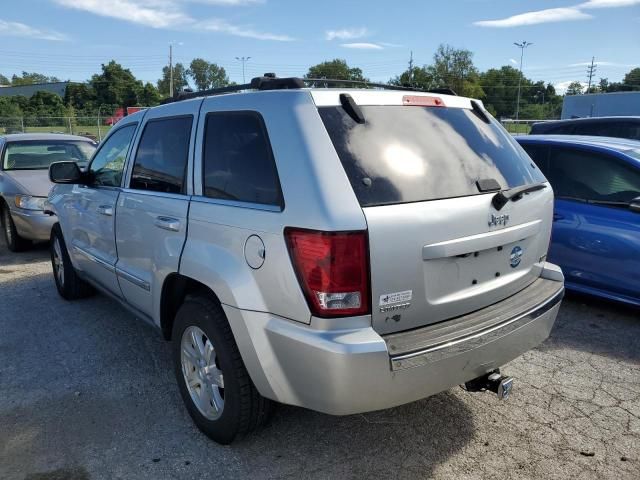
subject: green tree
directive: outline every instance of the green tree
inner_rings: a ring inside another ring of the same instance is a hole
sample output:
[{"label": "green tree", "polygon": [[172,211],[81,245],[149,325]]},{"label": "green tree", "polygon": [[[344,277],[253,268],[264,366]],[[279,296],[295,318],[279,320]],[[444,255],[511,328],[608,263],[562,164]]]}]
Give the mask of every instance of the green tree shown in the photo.
[{"label": "green tree", "polygon": [[414,67],[411,71],[407,70],[400,75],[390,80],[389,84],[404,86],[410,86],[427,90],[434,87],[434,78],[431,69],[425,66],[426,67]]},{"label": "green tree", "polygon": [[[365,78],[361,69],[356,67],[349,67],[346,60],[338,59],[334,59],[334,60],[321,63],[310,67],[305,77],[306,78],[349,80],[366,82],[369,80]],[[315,82],[314,86],[324,86],[328,84],[321,82]],[[342,85],[338,84],[332,84],[329,86],[345,86],[349,84]]]},{"label": "green tree", "polygon": [[72,106],[76,111],[82,115],[92,115],[97,108],[95,105],[96,103],[96,95],[94,90],[90,85],[82,83],[70,83],[67,87],[65,92],[64,103],[69,106]]},{"label": "green tree", "polygon": [[36,84],[43,83],[57,82],[61,81],[57,77],[44,75],[39,73],[34,72],[30,73],[23,70],[21,77],[15,74],[12,77],[11,84],[15,86]]},{"label": "green tree", "polygon": [[[187,72],[182,63],[176,63],[173,67],[173,93],[175,94],[188,86]],[[170,70],[169,66],[164,66],[162,72],[162,78],[157,81],[157,87],[161,95],[165,96],[165,97],[170,95]]]},{"label": "green tree", "polygon": [[0,75],[0,85],[10,85],[10,80],[5,76],[1,74]]},{"label": "green tree", "polygon": [[441,44],[436,51],[433,58],[433,64],[429,69],[437,86],[450,88],[462,95],[478,98],[484,97],[484,93],[482,88],[479,84],[479,76],[478,71],[473,63],[473,53],[465,49],[457,49],[449,45]]},{"label": "green tree", "polygon": [[154,85],[149,82],[147,82],[144,86],[139,95],[139,104],[142,106],[149,106],[147,107],[155,106],[159,104],[162,98],[159,91]]},{"label": "green tree", "polygon": [[578,81],[574,81],[569,84],[566,91],[566,95],[578,95],[583,93],[583,88],[582,84]]},{"label": "green tree", "polygon": [[609,83],[608,78],[600,78],[598,86],[598,90],[603,93],[608,92],[609,90]]},{"label": "green tree", "polygon": [[143,87],[141,81],[136,79],[132,72],[113,60],[106,64],[102,64],[102,73],[93,75],[90,81],[91,86],[95,92],[95,100],[97,106],[106,105],[115,105],[121,107],[137,106],[138,102],[138,96]]},{"label": "green tree", "polygon": [[197,58],[192,60],[186,74],[192,78],[197,90],[203,90],[222,87],[229,85],[229,79],[224,68],[219,66],[215,63],[211,63],[201,58]]},{"label": "green tree", "polygon": [[623,81],[624,86],[631,90],[640,90],[640,68],[634,68],[625,75]]},{"label": "green tree", "polygon": [[[499,69],[490,69],[484,72],[479,75],[479,81],[485,94],[484,103],[498,118],[508,118],[514,116],[516,108],[518,82],[520,74],[519,71],[511,66],[504,66]],[[525,79],[523,82],[525,88],[521,89],[526,91],[529,81]]]}]

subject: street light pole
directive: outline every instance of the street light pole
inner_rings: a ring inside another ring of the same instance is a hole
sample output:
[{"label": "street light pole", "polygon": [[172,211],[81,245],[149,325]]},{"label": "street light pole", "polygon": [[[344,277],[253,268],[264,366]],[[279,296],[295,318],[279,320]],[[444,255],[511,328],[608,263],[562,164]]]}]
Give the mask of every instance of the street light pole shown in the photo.
[{"label": "street light pole", "polygon": [[101,124],[100,111],[102,107],[102,105],[101,104],[98,108],[98,123],[97,128],[98,126],[98,132],[99,142],[103,141],[102,140],[101,133]]},{"label": "street light pole", "polygon": [[520,70],[518,85],[517,101],[516,110],[516,121],[520,120],[519,119],[519,113],[521,93],[521,86],[523,74],[523,63],[524,49],[534,44],[530,42],[524,41],[521,43],[514,42],[514,45],[521,49]]},{"label": "street light pole", "polygon": [[243,57],[235,57],[236,59],[237,60],[242,62],[242,68],[243,84],[246,84],[245,71],[245,63],[252,57],[248,56],[247,57],[241,56]]},{"label": "street light pole", "polygon": [[169,71],[170,76],[169,91],[169,97],[172,98],[173,96],[173,75],[172,54],[172,45],[170,42],[169,47],[169,67],[170,73]]}]

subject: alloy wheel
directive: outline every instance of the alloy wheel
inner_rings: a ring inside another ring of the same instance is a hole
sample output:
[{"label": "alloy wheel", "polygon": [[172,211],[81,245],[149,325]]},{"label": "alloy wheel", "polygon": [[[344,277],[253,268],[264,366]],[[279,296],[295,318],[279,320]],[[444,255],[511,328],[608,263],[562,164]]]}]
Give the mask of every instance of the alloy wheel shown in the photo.
[{"label": "alloy wheel", "polygon": [[221,416],[224,406],[224,381],[223,374],[219,367],[215,347],[203,330],[196,326],[189,326],[183,333],[181,341],[181,361],[182,371],[186,385],[192,400],[202,415],[209,420],[216,420]]},{"label": "alloy wheel", "polygon": [[62,252],[59,239],[55,236],[53,243],[53,264],[54,274],[59,283],[60,287],[64,287],[65,276],[63,259]]}]

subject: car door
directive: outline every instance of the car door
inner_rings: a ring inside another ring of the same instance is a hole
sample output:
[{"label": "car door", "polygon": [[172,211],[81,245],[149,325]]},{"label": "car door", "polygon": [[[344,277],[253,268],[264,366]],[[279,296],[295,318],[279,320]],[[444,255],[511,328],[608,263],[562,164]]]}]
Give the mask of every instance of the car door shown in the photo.
[{"label": "car door", "polygon": [[192,138],[195,134],[199,102],[181,102],[148,113],[133,151],[131,165],[126,182],[127,186],[119,197],[116,218],[116,241],[118,253],[116,272],[125,300],[142,313],[154,318],[154,306],[158,306],[164,281],[169,274],[178,271],[180,258],[186,237],[187,219],[192,184],[189,165],[193,154]]},{"label": "car door", "polygon": [[[552,244],[549,255],[550,261],[561,266],[568,282],[584,290],[626,298],[640,298],[640,214],[634,212],[624,205],[640,195],[640,171],[615,153],[600,151],[591,151],[577,147],[556,146],[551,146],[548,176],[556,195]],[[621,206],[615,206],[615,202],[621,202]]]},{"label": "car door", "polygon": [[90,182],[86,185],[74,185],[70,199],[63,207],[68,210],[65,235],[70,241],[70,254],[73,258],[75,267],[92,280],[119,298],[121,294],[115,273],[115,266],[117,259],[115,236],[114,232],[116,203],[121,190],[121,182],[130,145],[137,127],[137,123],[128,123],[117,127],[102,143],[93,158],[89,168]]}]

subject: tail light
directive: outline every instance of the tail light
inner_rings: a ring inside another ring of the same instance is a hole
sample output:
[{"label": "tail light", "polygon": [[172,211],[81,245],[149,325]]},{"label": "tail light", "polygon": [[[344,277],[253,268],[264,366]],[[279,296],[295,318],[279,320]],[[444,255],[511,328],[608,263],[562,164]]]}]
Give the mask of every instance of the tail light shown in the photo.
[{"label": "tail light", "polygon": [[299,281],[313,315],[321,317],[333,317],[370,314],[368,245],[366,231],[350,232],[324,232],[291,228],[286,228],[285,235],[290,256]]}]

